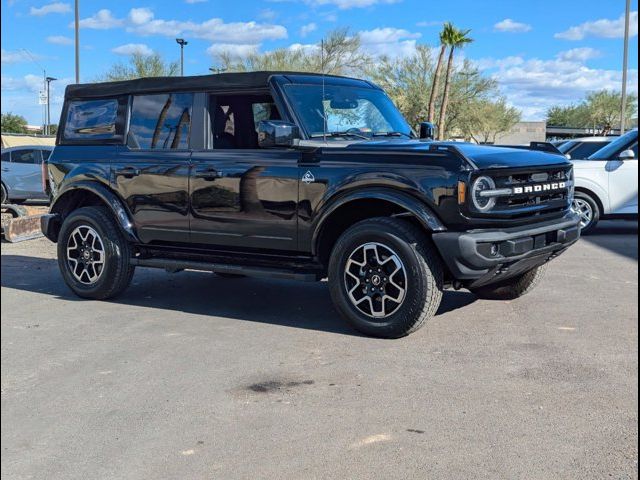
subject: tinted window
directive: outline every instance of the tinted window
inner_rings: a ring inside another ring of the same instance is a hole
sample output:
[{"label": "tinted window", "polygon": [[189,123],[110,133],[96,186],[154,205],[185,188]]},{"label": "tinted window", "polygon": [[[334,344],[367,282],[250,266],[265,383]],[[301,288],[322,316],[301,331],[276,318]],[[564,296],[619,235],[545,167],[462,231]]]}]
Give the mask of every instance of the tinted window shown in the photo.
[{"label": "tinted window", "polygon": [[118,108],[118,101],[115,99],[107,100],[77,101],[72,101],[68,103],[67,117],[65,125],[64,134],[64,139],[79,139],[92,140],[109,139],[115,136],[116,132],[116,123]]},{"label": "tinted window", "polygon": [[128,144],[131,148],[152,149],[187,149],[189,145],[189,138],[193,93],[179,93],[177,94],[167,94],[136,96],[133,101],[128,139]]},{"label": "tinted window", "polygon": [[608,144],[610,142],[584,142],[579,144],[576,148],[570,151],[571,159],[585,159],[600,149]]},{"label": "tinted window", "polygon": [[10,162],[10,152],[3,152],[2,154],[1,161],[4,162]]},{"label": "tinted window", "polygon": [[40,163],[40,159],[39,155],[36,155],[37,152],[31,149],[26,149],[22,150],[16,150],[12,151],[12,162],[15,163],[29,164]]},{"label": "tinted window", "polygon": [[614,159],[624,150],[630,147],[633,143],[637,142],[638,134],[638,130],[633,130],[613,141],[589,157],[590,160],[607,160]]}]

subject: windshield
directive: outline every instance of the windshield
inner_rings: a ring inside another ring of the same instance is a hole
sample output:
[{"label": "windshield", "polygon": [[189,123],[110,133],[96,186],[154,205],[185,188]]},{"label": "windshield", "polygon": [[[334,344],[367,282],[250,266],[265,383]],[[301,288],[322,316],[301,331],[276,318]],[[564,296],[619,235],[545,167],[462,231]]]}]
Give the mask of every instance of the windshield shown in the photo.
[{"label": "windshield", "polygon": [[377,89],[339,86],[333,85],[301,85],[291,84],[284,87],[287,96],[291,102],[308,136],[312,138],[321,137],[326,133],[329,138],[342,138],[367,139],[377,136],[399,136],[414,137],[413,131],[389,98],[383,91]]},{"label": "windshield", "polygon": [[630,145],[633,141],[637,141],[638,132],[637,130],[633,130],[620,137],[606,146],[602,148],[587,158],[590,160],[596,159],[605,160],[614,159],[624,150],[631,147]]}]

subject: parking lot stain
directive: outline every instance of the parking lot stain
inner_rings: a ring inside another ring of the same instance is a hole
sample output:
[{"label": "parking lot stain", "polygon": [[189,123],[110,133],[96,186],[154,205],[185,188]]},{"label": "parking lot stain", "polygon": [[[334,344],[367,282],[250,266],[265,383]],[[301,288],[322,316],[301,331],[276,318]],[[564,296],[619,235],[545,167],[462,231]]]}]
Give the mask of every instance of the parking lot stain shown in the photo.
[{"label": "parking lot stain", "polygon": [[412,429],[408,429],[405,431],[418,434],[424,434],[425,432],[424,430]]},{"label": "parking lot stain", "polygon": [[313,380],[295,381],[267,380],[269,381],[260,382],[252,384],[247,387],[247,390],[257,393],[267,393],[272,392],[283,391],[307,385],[312,385],[315,383]]}]

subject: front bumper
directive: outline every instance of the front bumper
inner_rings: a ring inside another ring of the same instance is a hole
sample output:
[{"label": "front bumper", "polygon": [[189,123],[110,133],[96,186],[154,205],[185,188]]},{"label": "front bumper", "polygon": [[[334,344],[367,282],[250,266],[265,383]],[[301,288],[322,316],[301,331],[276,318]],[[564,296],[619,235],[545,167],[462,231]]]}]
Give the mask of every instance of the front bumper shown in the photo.
[{"label": "front bumper", "polygon": [[554,258],[579,239],[580,233],[579,225],[580,221],[579,216],[571,212],[561,219],[536,225],[502,230],[482,230],[462,232],[446,232],[434,233],[432,237],[453,278],[467,287],[477,287],[501,281],[525,272],[543,264]]},{"label": "front bumper", "polygon": [[58,237],[58,233],[60,229],[61,223],[60,214],[45,214],[40,217],[40,222],[41,230],[44,236],[53,242],[57,242]]}]

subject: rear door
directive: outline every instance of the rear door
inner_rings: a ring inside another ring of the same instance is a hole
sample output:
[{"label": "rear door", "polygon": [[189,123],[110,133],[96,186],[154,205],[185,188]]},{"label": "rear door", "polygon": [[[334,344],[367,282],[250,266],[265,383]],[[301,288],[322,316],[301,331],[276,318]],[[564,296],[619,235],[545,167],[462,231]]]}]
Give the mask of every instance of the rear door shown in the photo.
[{"label": "rear door", "polygon": [[189,242],[189,201],[188,188],[190,165],[190,130],[194,93],[167,93],[163,94],[135,95],[132,99],[127,144],[111,165],[113,185],[127,204],[132,214],[136,230],[142,242]]},{"label": "rear door", "polygon": [[270,95],[266,94],[212,95],[209,102],[211,129],[211,148],[193,152],[190,191],[192,211],[191,226],[191,242],[233,248],[253,248],[277,250],[295,250],[297,246],[297,217],[298,187],[300,151],[287,148],[259,149],[256,128],[259,121],[265,119],[281,119],[280,114]]}]

